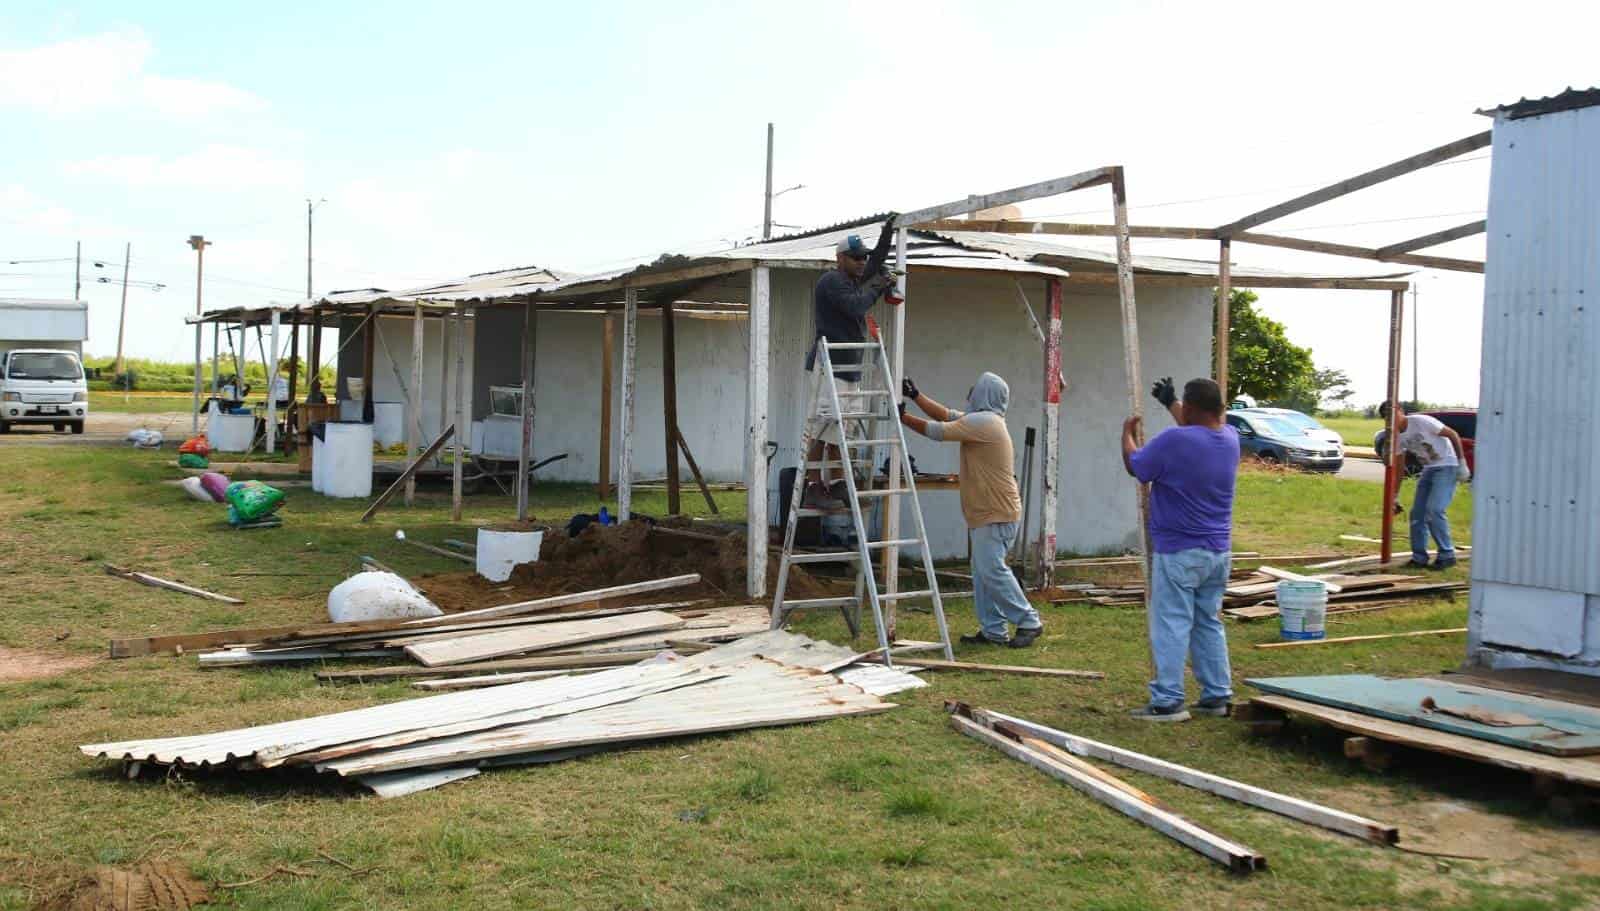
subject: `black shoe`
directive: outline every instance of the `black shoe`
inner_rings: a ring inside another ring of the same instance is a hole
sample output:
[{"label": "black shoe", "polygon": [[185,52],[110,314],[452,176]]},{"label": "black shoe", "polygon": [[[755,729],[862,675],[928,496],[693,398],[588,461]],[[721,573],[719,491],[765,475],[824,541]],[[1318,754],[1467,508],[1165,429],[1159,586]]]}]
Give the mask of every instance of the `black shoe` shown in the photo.
[{"label": "black shoe", "polygon": [[845,508],[844,502],[831,496],[827,488],[819,482],[808,483],[802,499],[802,508],[825,510],[841,510]]},{"label": "black shoe", "polygon": [[1428,569],[1440,571],[1448,569],[1457,565],[1457,559],[1453,557],[1446,558],[1441,555],[1432,563],[1428,565]]},{"label": "black shoe", "polygon": [[1402,568],[1423,569],[1427,569],[1431,566],[1426,559],[1420,561],[1414,558],[1410,559]]},{"label": "black shoe", "polygon": [[996,645],[1005,646],[1010,645],[1012,640],[1008,639],[1002,640],[997,640],[989,638],[980,631],[976,633],[959,637],[959,643],[967,645]]},{"label": "black shoe", "polygon": [[1132,717],[1138,720],[1153,722],[1181,722],[1190,720],[1191,716],[1181,705],[1169,707],[1161,707],[1153,705],[1147,705],[1130,713]]},{"label": "black shoe", "polygon": [[1232,712],[1232,704],[1230,699],[1226,698],[1214,699],[1201,699],[1191,707],[1192,712],[1209,716],[1220,717],[1229,717]]},{"label": "black shoe", "polygon": [[1042,625],[1034,628],[1018,628],[1008,644],[1012,648],[1020,649],[1030,647],[1043,633],[1044,629]]}]

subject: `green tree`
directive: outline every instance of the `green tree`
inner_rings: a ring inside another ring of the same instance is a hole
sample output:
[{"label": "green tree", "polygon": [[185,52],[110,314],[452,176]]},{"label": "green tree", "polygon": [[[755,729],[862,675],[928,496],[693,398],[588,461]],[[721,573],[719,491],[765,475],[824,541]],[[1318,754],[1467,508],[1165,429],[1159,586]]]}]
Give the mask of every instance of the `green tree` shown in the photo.
[{"label": "green tree", "polygon": [[1314,414],[1322,410],[1337,411],[1348,407],[1348,400],[1354,393],[1346,372],[1338,369],[1313,369],[1292,383],[1287,393],[1282,396],[1262,401],[1263,405],[1293,409],[1308,414]]},{"label": "green tree", "polygon": [[1298,346],[1289,341],[1282,324],[1257,312],[1254,306],[1259,297],[1248,289],[1235,289],[1230,293],[1229,366],[1230,394],[1247,394],[1261,402],[1285,399],[1309,380],[1314,370],[1310,349]]}]

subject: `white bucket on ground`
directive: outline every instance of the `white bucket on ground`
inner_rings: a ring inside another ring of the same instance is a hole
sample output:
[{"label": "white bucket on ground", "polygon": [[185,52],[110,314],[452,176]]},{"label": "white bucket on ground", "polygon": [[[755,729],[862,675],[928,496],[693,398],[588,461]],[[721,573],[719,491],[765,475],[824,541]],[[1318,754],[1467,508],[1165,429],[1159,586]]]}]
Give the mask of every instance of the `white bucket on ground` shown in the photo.
[{"label": "white bucket on ground", "polygon": [[332,622],[360,622],[376,620],[422,618],[442,616],[442,612],[402,577],[389,572],[359,572],[334,587],[328,595],[328,613]]},{"label": "white bucket on ground", "polygon": [[490,581],[501,582],[508,580],[516,565],[538,561],[544,530],[520,531],[502,531],[480,528],[477,533],[476,572]]},{"label": "white bucket on ground", "polygon": [[322,448],[314,449],[313,468],[322,467],[321,493],[331,497],[353,498],[370,496],[372,491],[373,454],[372,450],[373,430],[371,424],[336,422],[328,422],[325,427],[325,438]]},{"label": "white bucket on ground", "polygon": [[1281,638],[1285,640],[1312,640],[1324,638],[1327,600],[1327,586],[1319,581],[1285,581],[1277,583],[1276,598],[1279,612]]}]

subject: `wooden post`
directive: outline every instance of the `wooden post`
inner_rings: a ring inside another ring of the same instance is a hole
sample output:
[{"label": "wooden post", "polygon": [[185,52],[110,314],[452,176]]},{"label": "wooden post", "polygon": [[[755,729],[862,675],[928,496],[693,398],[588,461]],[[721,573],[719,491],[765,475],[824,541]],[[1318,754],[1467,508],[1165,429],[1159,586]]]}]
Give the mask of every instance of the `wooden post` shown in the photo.
[{"label": "wooden post", "polygon": [[667,512],[672,515],[681,513],[675,357],[675,323],[673,301],[663,298],[661,306],[662,360],[662,382],[664,433],[666,456],[665,469],[667,500]]},{"label": "wooden post", "polygon": [[[441,397],[440,420],[439,432],[443,432],[445,426],[449,425],[453,416],[449,402],[452,401],[447,392],[449,388],[449,368],[450,364],[449,331],[453,321],[447,315],[439,320],[441,326],[440,383]],[[470,446],[470,437],[467,442]]]},{"label": "wooden post", "polygon": [[1222,399],[1225,409],[1229,402],[1229,358],[1231,315],[1231,238],[1224,237],[1220,240],[1218,267],[1219,280],[1215,308],[1215,339],[1214,343],[1215,359],[1214,376],[1221,390]]},{"label": "wooden post", "polygon": [[[407,395],[406,447],[408,461],[417,458],[423,437],[422,418],[423,402],[424,328],[422,303],[417,302],[413,304],[411,385]],[[404,490],[404,504],[410,507],[414,501],[416,481],[414,472],[406,478]]]},{"label": "wooden post", "polygon": [[375,414],[373,400],[375,381],[375,357],[376,335],[378,328],[377,310],[376,305],[370,305],[367,322],[363,330],[363,377],[362,420],[367,423],[375,423]]},{"label": "wooden post", "polygon": [[[1122,324],[1124,364],[1130,399],[1130,416],[1142,418],[1143,402],[1138,327],[1134,280],[1132,269],[1130,236],[1128,231],[1126,186],[1123,169],[1119,166],[1112,169],[1113,214],[1116,231],[1117,272]],[[1148,524],[1148,487],[1138,483],[1138,520],[1142,536],[1144,561],[1145,599],[1148,607],[1151,548]],[[1143,445],[1142,431],[1136,442]]]},{"label": "wooden post", "polygon": [[[769,266],[759,265],[752,269],[748,303],[748,332],[746,472],[747,574],[746,596],[753,599],[765,598],[768,542],[768,469],[765,452],[768,435],[771,271]],[[802,465],[797,483],[805,477]]]},{"label": "wooden post", "polygon": [[220,323],[213,322],[212,368],[212,381],[211,386],[214,395],[220,388]]},{"label": "wooden post", "polygon": [[279,344],[280,312],[275,308],[271,311],[270,322],[270,352],[267,357],[266,372],[266,384],[267,388],[266,405],[265,451],[269,454],[276,453],[276,398],[273,387],[277,372],[276,367],[278,358]]},{"label": "wooden post", "polygon": [[[888,383],[891,389],[897,389],[904,374],[904,348],[908,278],[907,241],[908,231],[901,222],[895,233],[895,267],[899,270],[897,295],[903,302],[899,305],[890,307],[892,328]],[[897,594],[899,577],[899,546],[890,545],[884,549],[882,568],[884,593]],[[884,540],[898,540],[900,525],[900,500],[894,496],[883,499]],[[891,598],[882,603],[886,641],[892,644],[896,638],[897,622],[896,599]],[[893,490],[902,487],[901,464],[904,453],[890,451],[887,488]],[[845,470],[854,470],[848,460],[848,453],[842,453],[846,458]],[[876,466],[868,464],[869,478],[876,470]]]},{"label": "wooden post", "polygon": [[630,518],[632,505],[633,437],[635,409],[638,297],[637,289],[630,287],[624,293],[621,424],[620,430],[621,444],[618,477],[618,521],[626,521]]},{"label": "wooden post", "polygon": [[610,498],[612,469],[611,438],[613,379],[614,316],[608,311],[602,319],[601,387],[599,457],[598,477],[599,499],[603,502]]},{"label": "wooden post", "polygon": [[1388,457],[1386,461],[1381,510],[1380,552],[1383,563],[1388,563],[1392,557],[1392,541],[1394,518],[1392,504],[1396,501],[1403,476],[1404,453],[1398,442],[1399,399],[1403,322],[1404,291],[1395,290],[1391,292],[1391,307],[1389,333],[1388,372],[1386,389],[1387,400],[1390,404],[1388,423]]},{"label": "wooden post", "polygon": [[524,303],[524,324],[522,338],[522,378],[521,393],[522,403],[517,492],[517,521],[526,522],[529,516],[529,479],[535,420],[535,381],[537,334],[537,310],[532,301]]},{"label": "wooden post", "polygon": [[[1061,444],[1060,411],[1062,365],[1061,342],[1063,286],[1060,279],[1052,278],[1047,281],[1045,338],[1043,372],[1043,416],[1040,455],[1040,527],[1038,543],[1040,573],[1039,586],[1046,589],[1053,585],[1053,572],[1056,553],[1059,462]],[[1024,542],[1024,565],[1026,561],[1026,542]]]},{"label": "wooden post", "polygon": [[459,522],[462,516],[463,482],[463,471],[467,447],[465,439],[470,436],[470,426],[466,420],[465,344],[467,329],[467,309],[465,303],[457,302],[455,309],[456,335],[456,362],[454,400],[454,427],[459,431],[454,434],[454,444],[452,474],[452,520]]},{"label": "wooden post", "polygon": [[322,323],[320,307],[313,307],[311,313],[311,336],[309,342],[309,369],[307,375],[308,390],[314,388],[326,398],[327,390],[322,389],[320,383]]},{"label": "wooden post", "polygon": [[291,408],[297,400],[299,368],[299,314],[295,313],[292,319],[290,334],[290,359],[288,383],[288,398]]}]

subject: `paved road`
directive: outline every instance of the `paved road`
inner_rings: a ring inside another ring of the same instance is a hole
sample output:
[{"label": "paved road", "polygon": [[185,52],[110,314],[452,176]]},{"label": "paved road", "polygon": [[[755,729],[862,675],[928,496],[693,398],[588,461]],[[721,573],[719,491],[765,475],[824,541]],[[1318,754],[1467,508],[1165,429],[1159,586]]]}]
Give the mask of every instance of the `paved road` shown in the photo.
[{"label": "paved road", "polygon": [[0,435],[0,445],[123,445],[125,433],[133,429],[143,427],[161,431],[170,443],[181,443],[191,430],[190,413],[151,413],[97,412],[92,411],[87,420],[85,434],[56,433],[50,425],[14,424],[9,433]]},{"label": "paved road", "polygon": [[1377,483],[1382,483],[1384,476],[1384,468],[1382,463],[1374,460],[1358,459],[1346,457],[1341,470],[1335,475],[1341,479],[1367,481]]}]

